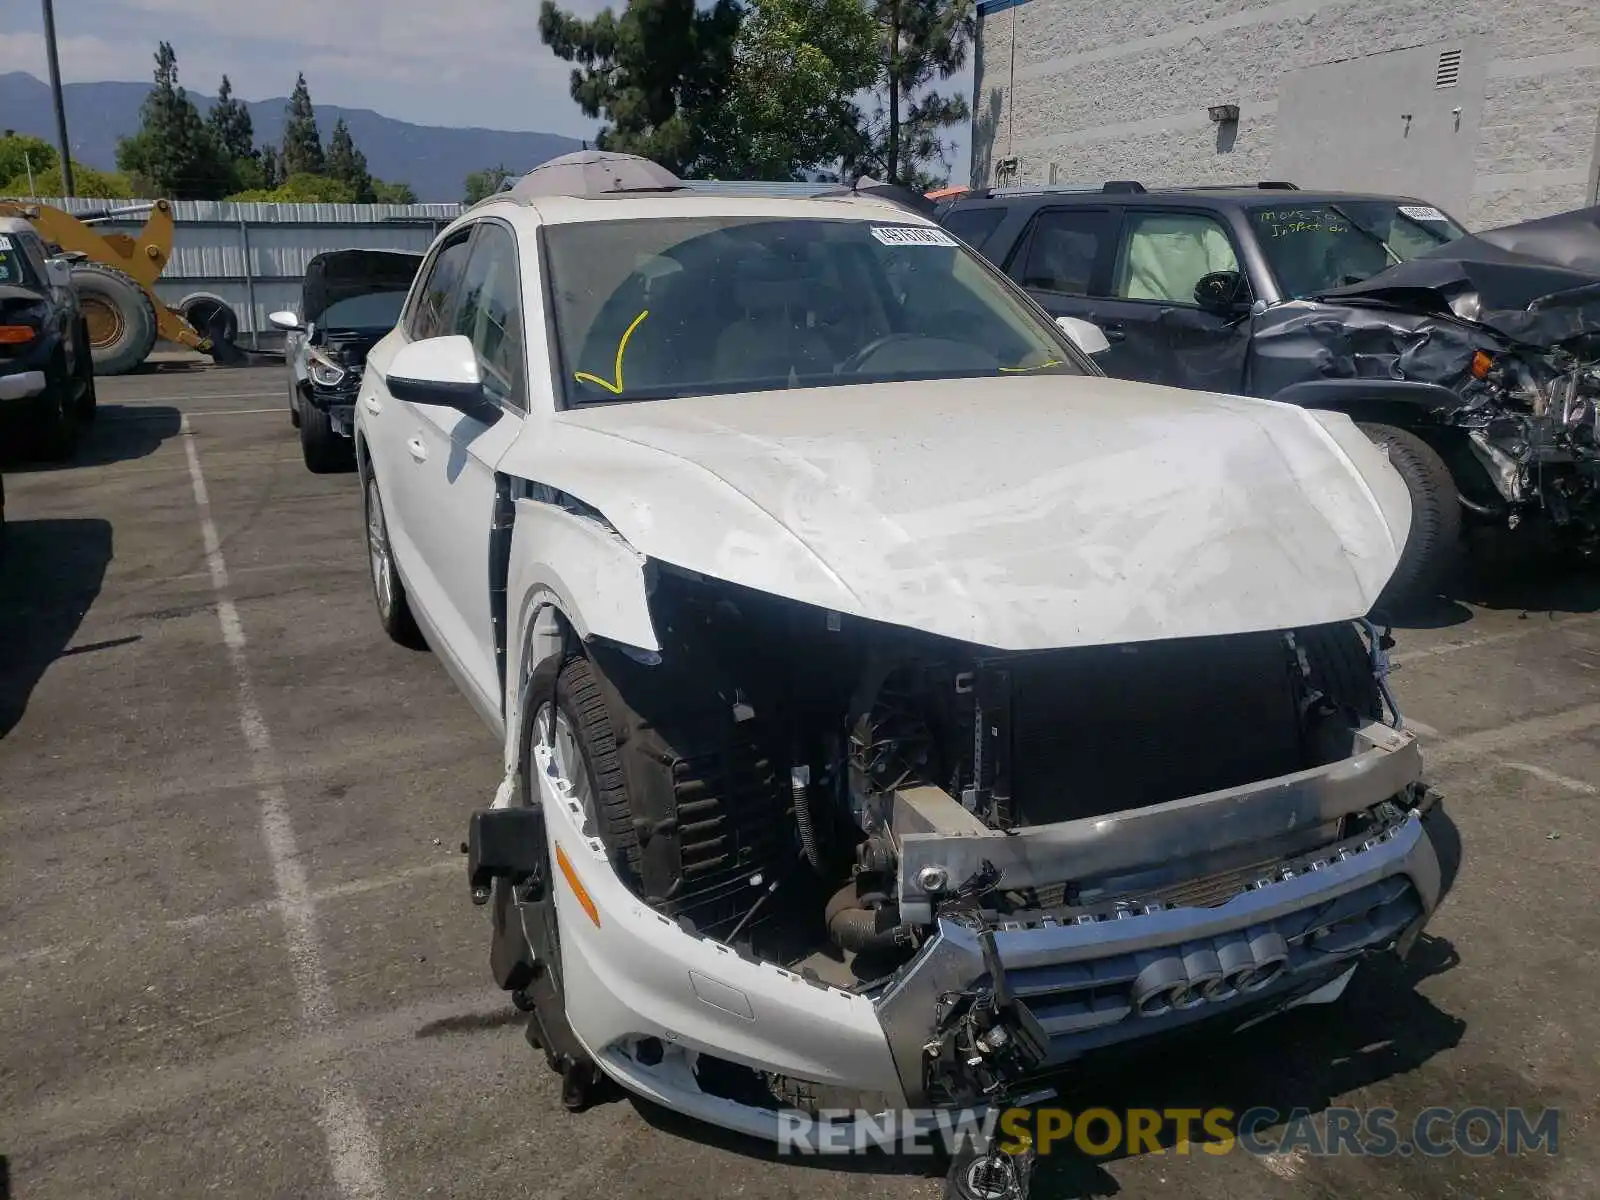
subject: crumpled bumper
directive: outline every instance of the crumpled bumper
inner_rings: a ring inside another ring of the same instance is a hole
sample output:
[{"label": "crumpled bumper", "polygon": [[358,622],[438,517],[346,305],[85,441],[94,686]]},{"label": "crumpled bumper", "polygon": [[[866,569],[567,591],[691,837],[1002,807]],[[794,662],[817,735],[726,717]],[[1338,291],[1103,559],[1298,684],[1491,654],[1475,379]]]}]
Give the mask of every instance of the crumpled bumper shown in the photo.
[{"label": "crumpled bumper", "polygon": [[[1370,953],[1410,949],[1447,886],[1426,816],[1412,810],[1360,839],[1286,858],[1224,903],[1156,906],[1103,919],[1062,922],[1042,914],[997,922],[940,918],[936,934],[888,987],[870,996],[828,986],[681,929],[636,898],[613,872],[601,842],[584,834],[582,811],[537,747],[535,770],[553,858],[568,861],[574,875],[556,884],[567,1011],[574,1033],[605,1073],[635,1093],[708,1122],[765,1138],[779,1137],[778,1106],[712,1085],[708,1068],[733,1066],[857,1100],[833,1103],[872,1111],[909,1106],[978,1107],[984,1101],[944,1086],[952,1046],[969,1070],[973,1051],[952,1034],[974,1010],[1003,1008],[1008,1036],[1003,1053],[982,1066],[1007,1094],[1086,1054],[1210,1021],[1223,1033],[1296,1004],[1334,999],[1355,964]],[[1286,790],[1279,804],[1326,809],[1333,799],[1302,781],[1302,791]],[[1396,736],[1391,744],[1410,759],[1410,739]]]},{"label": "crumpled bumper", "polygon": [[[942,1104],[946,1067],[959,1073],[971,1063],[942,1063],[932,1046],[964,1016],[963,1000],[1008,1011],[1005,1034],[981,1076],[1015,1086],[1035,1074],[1043,1076],[1087,1054],[1211,1021],[1228,1026],[1231,1014],[1271,1012],[1340,978],[1369,953],[1394,948],[1407,951],[1442,897],[1442,867],[1422,817],[1414,811],[1380,833],[1277,865],[1272,873],[1217,907],[1159,907],[1119,911],[1112,918],[1062,922],[1045,915],[987,924],[940,920],[937,935],[879,1000],[879,1011],[908,1097],[913,1104]],[[951,1048],[964,1057],[973,1047],[957,1038]]]}]

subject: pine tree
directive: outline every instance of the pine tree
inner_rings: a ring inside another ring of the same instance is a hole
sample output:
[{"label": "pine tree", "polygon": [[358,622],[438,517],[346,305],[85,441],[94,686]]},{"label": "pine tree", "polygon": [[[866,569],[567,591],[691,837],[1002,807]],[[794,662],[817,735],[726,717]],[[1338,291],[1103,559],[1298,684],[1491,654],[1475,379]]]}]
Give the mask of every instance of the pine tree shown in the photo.
[{"label": "pine tree", "polygon": [[262,167],[263,187],[270,190],[278,186],[283,177],[280,171],[281,157],[281,150],[269,143],[261,147],[258,152]]},{"label": "pine tree", "polygon": [[374,182],[369,172],[364,154],[356,146],[343,117],[337,120],[331,136],[326,159],[326,172],[329,177],[345,184],[351,189],[358,203],[372,203],[376,201]]},{"label": "pine tree", "polygon": [[224,153],[231,159],[238,161],[254,158],[256,154],[253,139],[253,126],[248,107],[242,102],[234,98],[231,83],[227,75],[223,75],[216,100],[208,116],[207,124]]},{"label": "pine tree", "polygon": [[178,82],[177,56],[170,43],[161,42],[156,55],[155,85],[141,107],[141,128],[134,136],[119,140],[117,152],[118,168],[137,177],[159,195],[181,199],[217,199],[229,192],[233,177],[229,163],[215,136]]},{"label": "pine tree", "polygon": [[300,73],[286,110],[286,118],[282,140],[283,161],[280,167],[279,179],[295,174],[323,175],[326,170],[326,161],[315,114],[304,75]]}]

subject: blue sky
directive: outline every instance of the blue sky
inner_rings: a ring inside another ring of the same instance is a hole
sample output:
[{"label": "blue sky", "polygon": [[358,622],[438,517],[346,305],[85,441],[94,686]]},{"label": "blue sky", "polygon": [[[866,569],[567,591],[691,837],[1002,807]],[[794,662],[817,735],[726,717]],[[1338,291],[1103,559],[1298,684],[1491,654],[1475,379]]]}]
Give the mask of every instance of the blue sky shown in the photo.
[{"label": "blue sky", "polygon": [[[387,116],[423,124],[543,131],[585,137],[595,129],[568,97],[569,65],[556,59],[538,39],[538,0],[170,0],[56,0],[55,13],[63,79],[68,82],[149,79],[156,42],[165,37],[177,50],[182,84],[210,95],[225,71],[238,94],[253,100],[288,94],[298,71],[305,71],[314,102],[373,109]],[[7,0],[0,8],[0,73],[16,70],[47,78],[38,0]],[[607,6],[604,0],[568,0],[566,7],[587,16]],[[965,177],[967,131],[961,130],[955,171]],[[970,96],[971,70],[949,84]]]}]

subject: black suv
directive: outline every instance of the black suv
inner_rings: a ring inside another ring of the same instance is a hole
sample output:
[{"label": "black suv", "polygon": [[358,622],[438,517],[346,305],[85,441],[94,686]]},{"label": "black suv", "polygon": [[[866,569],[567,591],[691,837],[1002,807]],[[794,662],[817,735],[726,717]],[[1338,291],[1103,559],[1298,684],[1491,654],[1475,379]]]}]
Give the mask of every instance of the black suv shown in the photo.
[{"label": "black suv", "polygon": [[1407,548],[1384,600],[1395,605],[1431,595],[1459,542],[1464,519],[1515,527],[1532,514],[1547,517],[1592,549],[1600,526],[1600,455],[1596,454],[1595,410],[1600,398],[1600,271],[1583,269],[1600,249],[1600,226],[1584,212],[1473,236],[1438,207],[1412,198],[1306,191],[1287,183],[1155,191],[1131,181],[1087,189],[998,189],[969,192],[940,203],[935,218],[1020,283],[1051,315],[1081,318],[1101,327],[1110,345],[1096,359],[1111,376],[1346,411],[1388,452],[1413,494],[1413,518]]},{"label": "black suv", "polygon": [[72,281],[70,264],[65,257],[57,256],[28,222],[20,218],[0,218],[0,424],[9,430],[21,426],[27,450],[50,461],[70,460],[77,446],[79,421],[93,419],[96,409],[95,381],[87,326]]}]

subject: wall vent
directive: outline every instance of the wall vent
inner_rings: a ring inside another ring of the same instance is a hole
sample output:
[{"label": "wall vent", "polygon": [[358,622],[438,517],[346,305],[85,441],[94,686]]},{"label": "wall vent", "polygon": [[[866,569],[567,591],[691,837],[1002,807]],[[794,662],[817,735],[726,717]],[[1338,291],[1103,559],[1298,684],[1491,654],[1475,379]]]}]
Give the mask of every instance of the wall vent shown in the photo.
[{"label": "wall vent", "polygon": [[1462,52],[1459,48],[1441,52],[1438,59],[1435,83],[1436,88],[1455,87],[1459,82]]}]

